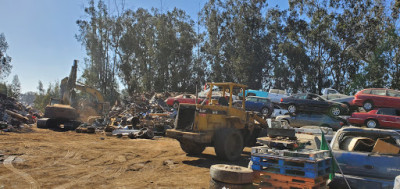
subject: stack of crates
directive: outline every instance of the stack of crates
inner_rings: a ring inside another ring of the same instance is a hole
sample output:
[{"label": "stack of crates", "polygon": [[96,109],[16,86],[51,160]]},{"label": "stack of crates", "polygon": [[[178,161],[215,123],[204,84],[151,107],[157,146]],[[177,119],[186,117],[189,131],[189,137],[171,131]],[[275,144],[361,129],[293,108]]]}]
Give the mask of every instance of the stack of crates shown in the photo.
[{"label": "stack of crates", "polygon": [[328,150],[303,150],[299,151],[279,150],[270,149],[265,146],[261,147],[252,147],[251,166],[254,172],[254,178],[253,183],[258,188],[291,189],[315,189],[326,188],[327,182],[331,169],[331,164],[332,158],[328,155],[330,154]]}]

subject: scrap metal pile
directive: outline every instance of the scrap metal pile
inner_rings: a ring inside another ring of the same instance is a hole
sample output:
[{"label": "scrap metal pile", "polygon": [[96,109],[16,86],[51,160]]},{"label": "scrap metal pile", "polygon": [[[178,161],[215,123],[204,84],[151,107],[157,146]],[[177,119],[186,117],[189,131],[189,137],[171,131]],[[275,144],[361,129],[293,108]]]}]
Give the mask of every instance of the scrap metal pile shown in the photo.
[{"label": "scrap metal pile", "polygon": [[176,114],[176,110],[166,104],[164,100],[172,94],[170,93],[146,93],[142,94],[136,94],[126,99],[119,101],[117,100],[107,115],[102,117],[101,116],[89,117],[88,121],[76,129],[76,132],[85,133],[105,132],[108,135],[113,135],[118,137],[127,136],[132,139],[137,138],[145,138],[150,139],[154,137],[154,135],[165,135],[165,130],[173,127],[174,119]]},{"label": "scrap metal pile", "polygon": [[0,131],[13,132],[29,132],[30,128],[30,124],[35,123],[35,118],[40,117],[41,113],[31,107],[26,106],[19,102],[15,99],[7,96],[3,94],[0,94]]}]

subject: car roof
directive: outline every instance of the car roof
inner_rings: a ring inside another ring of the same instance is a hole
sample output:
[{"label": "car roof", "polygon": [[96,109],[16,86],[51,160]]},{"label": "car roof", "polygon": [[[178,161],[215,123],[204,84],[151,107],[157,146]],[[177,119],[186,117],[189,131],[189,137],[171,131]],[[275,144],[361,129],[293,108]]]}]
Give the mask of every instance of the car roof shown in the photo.
[{"label": "car roof", "polygon": [[211,85],[212,84],[213,86],[222,87],[226,87],[226,88],[232,85],[233,85],[233,87],[247,88],[247,86],[246,85],[230,82],[222,82],[214,83],[212,82],[207,84]]},{"label": "car roof", "polygon": [[[365,88],[367,89],[363,89],[363,91],[366,90],[389,90],[386,88]],[[393,90],[392,88],[391,90]]]},{"label": "car roof", "polygon": [[291,96],[302,95],[308,95],[309,94],[316,95],[320,96],[320,95],[313,93],[307,92],[305,93],[300,93],[294,94]]},{"label": "car roof", "polygon": [[348,132],[368,132],[385,133],[390,133],[396,135],[400,135],[396,130],[386,129],[369,128],[363,128],[351,126],[347,127],[344,127],[340,129],[340,130]]},{"label": "car roof", "polygon": [[245,98],[255,98],[266,99],[270,100],[270,99],[266,97],[254,96],[249,96]]}]

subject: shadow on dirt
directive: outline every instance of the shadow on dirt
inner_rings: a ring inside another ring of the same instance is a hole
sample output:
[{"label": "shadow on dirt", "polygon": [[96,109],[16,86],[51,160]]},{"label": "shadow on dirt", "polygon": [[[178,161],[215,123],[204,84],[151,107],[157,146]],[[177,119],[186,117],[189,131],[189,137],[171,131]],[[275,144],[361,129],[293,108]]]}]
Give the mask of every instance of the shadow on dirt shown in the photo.
[{"label": "shadow on dirt", "polygon": [[250,153],[246,152],[243,152],[242,156],[239,160],[231,162],[229,161],[225,161],[218,158],[217,156],[208,154],[202,154],[197,156],[193,156],[189,155],[188,156],[193,157],[197,157],[200,159],[189,161],[183,161],[184,164],[190,165],[198,167],[210,168],[212,166],[210,165],[219,164],[223,164],[236,165],[240,166],[247,167],[250,160]]}]

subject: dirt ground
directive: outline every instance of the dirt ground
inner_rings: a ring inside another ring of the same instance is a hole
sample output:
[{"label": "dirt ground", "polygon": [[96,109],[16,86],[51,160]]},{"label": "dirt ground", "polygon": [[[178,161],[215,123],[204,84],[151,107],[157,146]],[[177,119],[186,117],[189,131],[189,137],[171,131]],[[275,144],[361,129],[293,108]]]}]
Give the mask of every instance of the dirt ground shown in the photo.
[{"label": "dirt ground", "polygon": [[214,164],[225,163],[247,166],[250,155],[250,149],[246,148],[239,162],[227,162],[217,159],[214,152],[214,148],[207,148],[201,156],[187,156],[181,149],[178,142],[172,139],[159,137],[152,140],[142,139],[119,138],[98,134],[90,134],[76,133],[72,131],[61,132],[37,128],[33,125],[31,133],[8,133],[0,134],[0,154],[4,154],[4,157],[0,157],[0,188],[55,188],[59,189],[68,188],[209,188],[209,167]]}]

